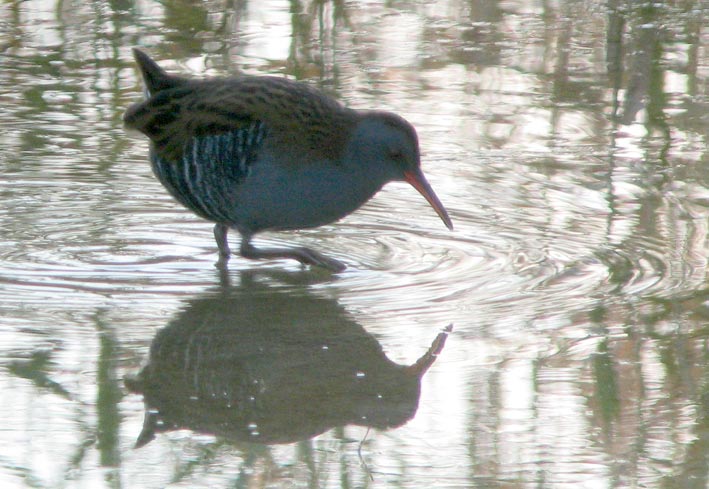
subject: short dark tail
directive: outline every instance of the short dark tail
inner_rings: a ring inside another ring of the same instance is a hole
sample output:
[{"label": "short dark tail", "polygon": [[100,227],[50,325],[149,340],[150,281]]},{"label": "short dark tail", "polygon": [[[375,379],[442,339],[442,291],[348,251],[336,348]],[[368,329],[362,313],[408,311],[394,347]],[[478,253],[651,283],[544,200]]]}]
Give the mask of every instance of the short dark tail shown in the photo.
[{"label": "short dark tail", "polygon": [[133,48],[134,56],[139,67],[149,96],[151,96],[162,90],[175,87],[183,83],[183,79],[169,74],[159,67],[158,64],[145,53],[139,49]]}]

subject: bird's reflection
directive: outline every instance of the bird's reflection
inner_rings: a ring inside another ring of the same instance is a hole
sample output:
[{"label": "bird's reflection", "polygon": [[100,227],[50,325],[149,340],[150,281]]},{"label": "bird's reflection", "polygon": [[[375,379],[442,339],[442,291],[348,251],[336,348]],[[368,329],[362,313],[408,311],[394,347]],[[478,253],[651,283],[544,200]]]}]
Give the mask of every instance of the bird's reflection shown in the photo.
[{"label": "bird's reflection", "polygon": [[182,428],[208,433],[236,442],[288,443],[313,437],[332,428],[352,424],[384,429],[400,426],[413,417],[418,407],[421,378],[443,348],[450,326],[438,335],[427,352],[412,366],[397,365],[387,358],[377,340],[352,319],[336,300],[318,297],[306,288],[280,289],[244,277],[240,286],[225,285],[189,302],[182,313],[157,334],[152,343],[148,363],[136,377],[125,382],[131,390],[143,394],[146,410],[144,426],[135,446],[143,446],[155,437],[155,433]]}]

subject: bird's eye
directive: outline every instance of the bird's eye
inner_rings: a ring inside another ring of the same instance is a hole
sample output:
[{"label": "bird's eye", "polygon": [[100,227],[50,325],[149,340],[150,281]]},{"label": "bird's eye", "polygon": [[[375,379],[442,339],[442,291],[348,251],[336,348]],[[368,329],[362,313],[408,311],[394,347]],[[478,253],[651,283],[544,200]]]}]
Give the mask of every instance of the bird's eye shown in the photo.
[{"label": "bird's eye", "polygon": [[390,149],[389,152],[389,157],[394,160],[399,161],[403,159],[404,157],[403,153],[401,149]]}]

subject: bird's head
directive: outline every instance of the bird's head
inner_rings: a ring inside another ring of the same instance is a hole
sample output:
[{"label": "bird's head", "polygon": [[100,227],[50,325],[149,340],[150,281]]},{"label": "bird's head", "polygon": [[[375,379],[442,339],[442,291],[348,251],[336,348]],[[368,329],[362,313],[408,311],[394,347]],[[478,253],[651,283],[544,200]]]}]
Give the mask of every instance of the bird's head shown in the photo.
[{"label": "bird's head", "polygon": [[366,161],[365,171],[371,171],[385,181],[405,181],[412,185],[430,204],[447,227],[452,230],[453,226],[446,210],[438,198],[422,172],[418,139],[416,132],[413,126],[403,118],[393,113],[380,111],[359,112],[360,118],[354,130],[354,136],[351,143],[359,157]]}]

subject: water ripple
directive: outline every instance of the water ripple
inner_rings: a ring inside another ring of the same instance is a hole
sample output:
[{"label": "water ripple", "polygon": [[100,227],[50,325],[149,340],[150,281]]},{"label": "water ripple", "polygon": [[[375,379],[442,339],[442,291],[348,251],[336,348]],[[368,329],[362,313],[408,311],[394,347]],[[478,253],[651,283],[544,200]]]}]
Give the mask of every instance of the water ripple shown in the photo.
[{"label": "water ripple", "polygon": [[[256,242],[263,246],[291,246],[299,244],[311,246],[347,262],[351,268],[342,274],[338,288],[381,305],[376,309],[399,310],[424,304],[453,304],[457,301],[505,302],[542,289],[573,295],[603,293],[622,287],[626,293],[639,294],[658,286],[667,268],[661,243],[646,242],[644,254],[634,255],[610,248],[593,250],[586,257],[574,258],[576,250],[545,247],[543,243],[501,231],[495,234],[465,230],[446,237],[444,232],[425,233],[421,230],[381,224],[351,222],[300,233],[263,235]],[[113,221],[113,230],[98,225],[93,238],[81,218],[53,220],[27,247],[4,246],[0,274],[5,282],[40,287],[77,289],[104,293],[129,290],[137,282],[148,282],[153,287],[174,289],[186,285],[179,275],[181,271],[189,274],[187,281],[193,282],[196,275],[207,279],[213,274],[212,264],[216,256],[210,225],[177,211],[152,212],[127,216]],[[299,265],[284,261],[264,264],[234,258],[231,269],[275,266],[296,269]],[[360,219],[367,221],[366,211]]]},{"label": "water ripple", "polygon": [[[393,317],[406,311],[437,321],[449,321],[451,316],[484,322],[506,320],[510,309],[529,310],[527,318],[571,308],[589,308],[601,297],[646,295],[683,286],[681,272],[666,258],[672,253],[666,240],[627,231],[633,222],[618,227],[599,192],[586,182],[564,181],[531,172],[523,173],[515,165],[483,167],[495,178],[471,174],[450,182],[432,177],[432,184],[445,199],[457,229],[448,232],[425,202],[408,187],[392,185],[365,206],[338,224],[300,232],[257,235],[256,246],[310,246],[347,263],[349,268],[330,283],[345,302],[369,308],[372,314]],[[142,163],[127,162],[102,179],[87,172],[78,179],[62,164],[52,165],[51,179],[25,174],[21,187],[0,186],[9,197],[7,206],[0,211],[6,241],[0,245],[0,282],[13,289],[13,300],[38,302],[77,290],[101,295],[160,294],[188,294],[214,282],[216,250],[209,224],[185,211],[170,199]],[[230,270],[269,269],[300,270],[301,265],[288,261],[254,262],[234,257]],[[239,237],[234,232],[230,239],[234,247]]]}]

